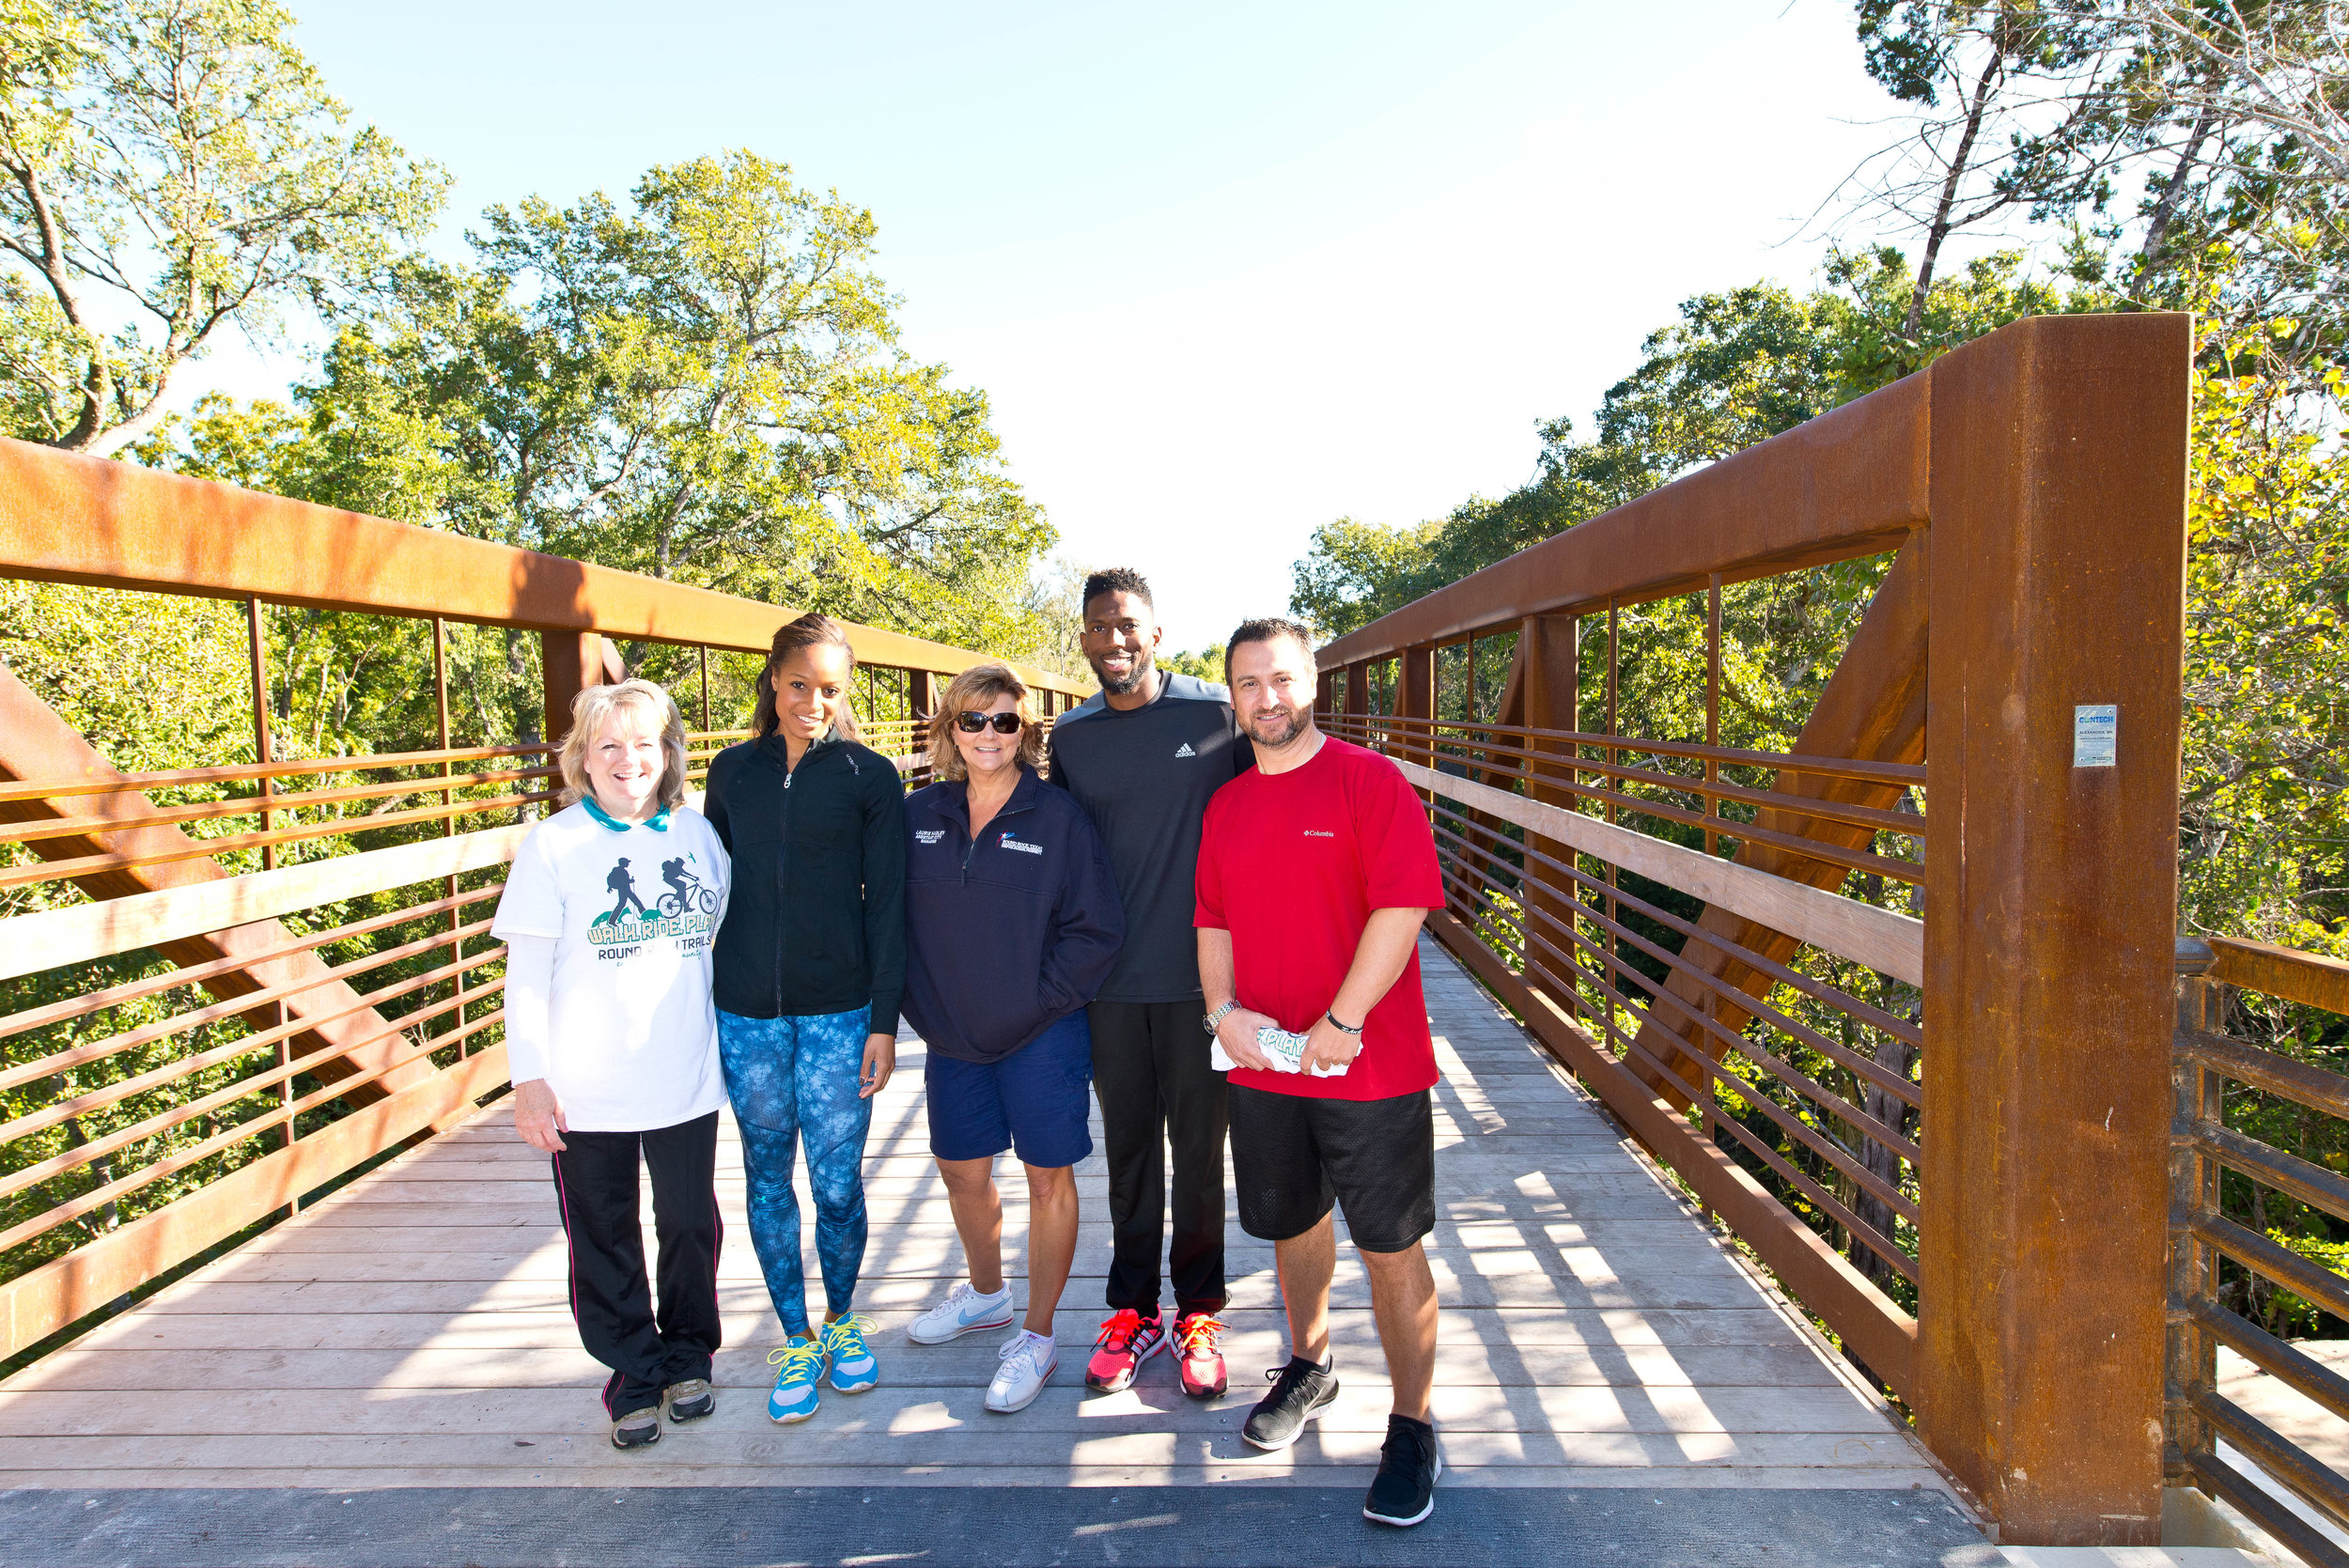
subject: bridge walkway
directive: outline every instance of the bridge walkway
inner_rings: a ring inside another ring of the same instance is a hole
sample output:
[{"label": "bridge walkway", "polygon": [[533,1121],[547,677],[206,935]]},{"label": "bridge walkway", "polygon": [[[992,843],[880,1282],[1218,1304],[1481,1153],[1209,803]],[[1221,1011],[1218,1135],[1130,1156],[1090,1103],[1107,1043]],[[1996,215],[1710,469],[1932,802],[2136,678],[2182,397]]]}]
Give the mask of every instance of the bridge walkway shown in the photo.
[{"label": "bridge walkway", "polygon": [[[1107,1241],[1100,1157],[1081,1167],[1084,1232],[1058,1329],[1067,1358],[1052,1389],[1017,1418],[985,1414],[980,1397],[996,1355],[991,1337],[929,1349],[905,1343],[905,1324],[960,1273],[959,1250],[925,1143],[920,1043],[909,1040],[878,1110],[866,1172],[874,1231],[861,1305],[878,1320],[884,1386],[859,1398],[832,1394],[810,1423],[781,1429],[764,1418],[765,1355],[777,1339],[742,1220],[739,1150],[727,1133],[719,1179],[731,1234],[721,1270],[726,1329],[718,1415],[628,1456],[610,1449],[594,1392],[603,1374],[580,1351],[565,1308],[565,1251],[542,1157],[517,1142],[498,1107],[404,1156],[0,1385],[0,1488],[342,1489],[501,1487],[1365,1484],[1384,1430],[1387,1390],[1360,1265],[1342,1252],[1335,1301],[1343,1400],[1288,1453],[1257,1454],[1237,1430],[1283,1348],[1269,1247],[1232,1230],[1231,1392],[1204,1405],[1183,1397],[1163,1359],[1121,1395],[1090,1394],[1078,1370],[1097,1322]],[[1448,1455],[1447,1487],[1946,1489],[1907,1434],[1615,1132],[1606,1119],[1439,946],[1421,947],[1443,1079],[1438,1091],[1439,1225],[1430,1250],[1443,1308],[1436,1415]],[[1015,1170],[1007,1186],[1006,1250],[1017,1260],[1026,1221]]]}]

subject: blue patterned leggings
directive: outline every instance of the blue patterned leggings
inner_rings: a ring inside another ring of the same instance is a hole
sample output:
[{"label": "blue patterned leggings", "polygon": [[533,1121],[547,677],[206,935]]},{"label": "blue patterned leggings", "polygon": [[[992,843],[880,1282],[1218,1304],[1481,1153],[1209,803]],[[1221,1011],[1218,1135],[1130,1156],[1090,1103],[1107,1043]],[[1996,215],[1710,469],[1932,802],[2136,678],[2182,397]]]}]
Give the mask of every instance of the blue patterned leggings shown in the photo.
[{"label": "blue patterned leggings", "polygon": [[817,1242],[829,1311],[849,1312],[868,1234],[861,1169],[872,1103],[858,1094],[869,1008],[836,1014],[760,1019],[716,1012],[725,1083],[744,1151],[750,1231],[774,1308],[787,1335],[808,1333],[800,1210],[793,1188],[795,1143],[804,1141],[817,1212]]}]

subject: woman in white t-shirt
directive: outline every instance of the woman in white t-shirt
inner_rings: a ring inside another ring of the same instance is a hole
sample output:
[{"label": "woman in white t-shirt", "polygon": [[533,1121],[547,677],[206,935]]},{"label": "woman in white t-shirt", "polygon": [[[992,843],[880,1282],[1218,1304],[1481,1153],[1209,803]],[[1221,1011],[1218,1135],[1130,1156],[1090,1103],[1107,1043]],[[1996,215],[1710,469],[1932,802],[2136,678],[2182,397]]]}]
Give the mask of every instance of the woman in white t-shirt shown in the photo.
[{"label": "woman in white t-shirt", "polygon": [[[729,857],[705,818],[685,803],[686,737],[675,704],[658,685],[631,680],[580,692],[558,759],[567,806],[532,829],[513,861],[491,932],[508,944],[506,1022],[516,1129],[523,1141],[550,1154],[570,1255],[569,1296],[584,1349],[613,1372],[602,1392],[614,1448],[638,1449],[659,1440],[663,1413],[672,1423],[701,1419],[715,1410],[709,1370],[722,1339],[715,1281],[721,1231],[713,1188],[718,1110],[724,1100],[711,999],[711,948],[730,883]],[[650,1173],[658,1246],[659,1317],[646,1281],[639,1212],[639,1156]]]}]

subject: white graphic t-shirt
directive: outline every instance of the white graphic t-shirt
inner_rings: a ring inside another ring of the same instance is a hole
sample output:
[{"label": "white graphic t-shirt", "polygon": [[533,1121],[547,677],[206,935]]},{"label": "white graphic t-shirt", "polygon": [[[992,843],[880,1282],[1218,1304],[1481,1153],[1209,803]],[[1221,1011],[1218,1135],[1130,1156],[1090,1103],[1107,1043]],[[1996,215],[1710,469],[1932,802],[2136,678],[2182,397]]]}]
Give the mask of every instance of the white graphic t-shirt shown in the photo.
[{"label": "white graphic t-shirt", "polygon": [[711,951],[730,884],[730,858],[704,816],[683,806],[647,823],[621,827],[583,800],[534,826],[514,858],[491,929],[495,938],[554,938],[554,955],[543,1036],[529,1018],[513,1019],[506,1030],[513,1079],[547,1079],[562,1105],[568,1127],[582,1131],[644,1131],[673,1126],[716,1110],[724,1100],[711,999]]}]

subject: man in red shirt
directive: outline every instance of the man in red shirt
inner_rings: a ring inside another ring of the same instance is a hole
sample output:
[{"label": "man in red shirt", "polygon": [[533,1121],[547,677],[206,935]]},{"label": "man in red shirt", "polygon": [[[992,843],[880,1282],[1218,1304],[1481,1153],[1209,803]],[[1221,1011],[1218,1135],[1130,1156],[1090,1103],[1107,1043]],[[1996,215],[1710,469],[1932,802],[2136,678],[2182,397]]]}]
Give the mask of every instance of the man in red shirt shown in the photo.
[{"label": "man in red shirt", "polygon": [[[1376,753],[1321,735],[1311,712],[1317,676],[1308,629],[1285,619],[1245,622],[1227,643],[1226,670],[1235,714],[1252,743],[1257,766],[1221,787],[1207,806],[1198,861],[1195,923],[1207,1027],[1237,1066],[1229,1075],[1229,1134],[1242,1229],[1274,1244],[1293,1356],[1242,1430],[1254,1447],[1283,1450],[1338,1392],[1326,1317],[1335,1258],[1333,1199],[1369,1278],[1375,1316],[1393,1387],[1393,1413],[1364,1516],[1406,1527],[1427,1517],[1441,1463],[1429,1416],[1438,1305],[1422,1242],[1435,1222],[1431,1089],[1438,1078],[1415,947],[1425,912],[1444,904],[1432,834],[1421,801],[1394,766]],[[1282,1071],[1258,1041],[1266,1028],[1308,1036],[1295,1071]]]}]

